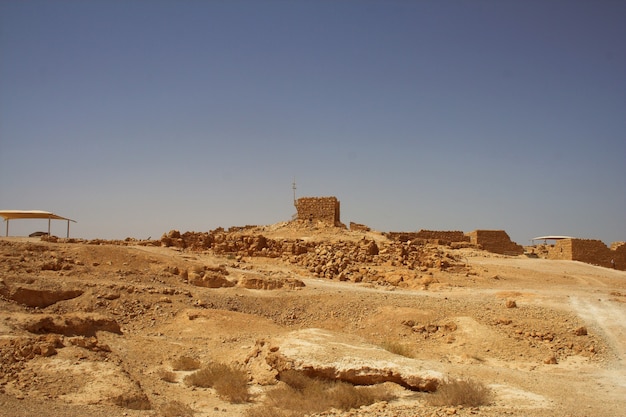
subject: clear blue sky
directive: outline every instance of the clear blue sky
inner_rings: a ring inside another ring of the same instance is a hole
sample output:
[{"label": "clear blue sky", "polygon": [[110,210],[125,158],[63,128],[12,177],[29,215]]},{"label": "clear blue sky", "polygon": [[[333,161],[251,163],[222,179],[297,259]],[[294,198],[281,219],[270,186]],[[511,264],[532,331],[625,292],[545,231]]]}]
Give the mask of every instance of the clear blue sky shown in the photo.
[{"label": "clear blue sky", "polygon": [[[298,196],[338,196],[343,223],[354,221],[382,231],[505,229],[521,245],[540,234],[562,234],[611,242],[626,239],[626,1],[489,0],[282,1],[194,0],[21,1],[0,0],[0,209],[41,209],[76,219],[71,235],[86,238],[157,237],[171,229],[205,231],[222,226],[275,223],[289,220],[294,212],[291,184],[295,176]],[[24,234],[47,227],[47,222],[11,221],[11,234]],[[53,221],[53,233],[65,235],[65,223]]]}]

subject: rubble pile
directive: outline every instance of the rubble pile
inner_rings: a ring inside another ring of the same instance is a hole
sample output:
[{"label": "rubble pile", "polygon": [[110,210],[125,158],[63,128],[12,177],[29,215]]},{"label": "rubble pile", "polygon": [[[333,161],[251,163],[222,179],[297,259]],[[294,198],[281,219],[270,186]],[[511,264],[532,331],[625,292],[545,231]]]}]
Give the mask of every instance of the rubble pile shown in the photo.
[{"label": "rubble pile", "polygon": [[[303,267],[315,277],[336,280],[358,282],[377,282],[383,284],[402,285],[409,281],[421,278],[421,273],[426,273],[432,269],[463,273],[467,272],[465,265],[459,258],[444,251],[437,245],[428,243],[422,240],[412,241],[391,240],[380,242],[363,238],[359,241],[344,240],[329,242],[306,241],[301,239],[271,239],[259,234],[246,234],[246,229],[226,230],[221,228],[208,232],[186,232],[182,234],[175,230],[163,235],[161,242],[163,246],[174,247],[191,251],[209,251],[213,254],[232,257],[238,260],[248,257],[257,257],[278,258],[286,263]],[[403,270],[404,274],[389,274],[388,267],[395,267]],[[387,272],[380,271],[386,266]]]}]

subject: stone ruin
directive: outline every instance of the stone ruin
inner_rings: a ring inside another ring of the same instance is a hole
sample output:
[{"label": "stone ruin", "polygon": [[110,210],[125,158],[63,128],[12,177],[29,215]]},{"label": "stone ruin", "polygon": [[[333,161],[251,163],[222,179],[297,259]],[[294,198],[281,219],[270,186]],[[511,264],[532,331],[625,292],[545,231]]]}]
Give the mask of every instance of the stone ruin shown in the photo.
[{"label": "stone ruin", "polygon": [[418,232],[391,232],[385,233],[386,237],[392,240],[397,240],[401,242],[419,242],[456,247],[456,248],[466,246],[464,243],[470,243],[470,238],[461,231],[441,231],[423,230],[423,229]]},{"label": "stone ruin", "polygon": [[336,197],[304,197],[296,200],[297,218],[299,220],[307,221],[311,223],[320,222],[334,226],[345,227],[340,220],[340,203]]},{"label": "stone ruin", "polygon": [[[417,232],[390,232],[385,234],[389,239],[404,242],[418,242],[452,246],[454,249],[473,245],[494,253],[509,255],[519,255],[524,253],[523,247],[513,242],[504,230],[476,230],[467,234],[461,231],[441,231],[421,230]],[[319,222],[332,226],[345,227],[340,221],[340,203],[335,196],[329,197],[304,197],[296,200],[297,220],[306,221],[312,224]],[[351,222],[350,229],[356,231],[370,231],[367,226]]]},{"label": "stone ruin", "polygon": [[389,232],[384,235],[392,240],[397,240],[403,242],[419,242],[449,246],[454,249],[466,247],[476,247],[494,253],[514,256],[523,254],[524,250],[523,247],[513,242],[504,230],[476,230],[467,234],[461,231],[443,231],[421,230],[418,232]]},{"label": "stone ruin", "polygon": [[571,238],[559,240],[554,246],[547,246],[547,258],[561,260],[573,260],[615,269],[626,270],[626,242],[614,242],[609,249],[601,240]]},{"label": "stone ruin", "polygon": [[350,222],[349,225],[350,230],[352,231],[367,232],[371,231],[370,227],[369,227],[366,225],[353,222]]},{"label": "stone ruin", "polygon": [[[438,246],[421,242],[401,242],[394,240],[376,242],[365,238],[359,241],[318,242],[299,239],[273,239],[246,229],[228,229],[219,228],[209,232],[187,232],[183,233],[173,230],[161,237],[161,245],[168,247],[174,247],[191,251],[209,251],[214,254],[228,257],[239,262],[245,257],[258,257],[277,258],[288,264],[297,265],[307,270],[315,277],[341,281],[364,282],[407,287],[424,286],[432,281],[431,271],[444,270],[466,275],[468,269],[461,257],[443,251]],[[387,269],[394,266],[392,273]]]},{"label": "stone ruin", "polygon": [[[297,256],[320,249],[309,247],[300,240],[277,242],[269,240],[260,235],[250,235],[233,240],[228,236],[230,233],[251,231],[255,226],[231,227],[227,232],[222,227],[208,233],[187,232],[184,236],[176,231],[172,231],[161,238],[160,244],[194,250],[205,250],[210,249],[218,253],[242,256],[257,256],[280,257],[288,253]],[[474,230],[473,232],[421,230],[417,232],[389,232],[383,233],[390,241],[408,245],[409,251],[427,244],[448,246],[453,249],[474,247],[490,252],[505,255],[516,256],[524,253],[524,248],[511,240],[508,234],[503,230]],[[602,266],[626,270],[626,242],[614,242],[610,249],[600,240],[578,239],[562,239],[556,245],[539,248],[540,255],[549,259],[575,260]],[[301,224],[316,225],[320,223],[330,226],[347,228],[340,220],[340,202],[335,196],[328,197],[304,197],[296,200],[297,220]],[[310,258],[306,261],[299,259],[298,262],[311,269],[317,274],[331,278],[345,271],[341,268],[324,266],[322,272],[318,264],[312,267]],[[366,233],[372,231],[368,226],[350,221],[350,230]],[[408,263],[413,268],[424,267],[438,262],[411,259]],[[127,240],[118,244],[154,244],[154,241],[139,242]],[[401,249],[400,263],[406,263],[406,249]],[[367,253],[375,242],[364,241]],[[359,252],[351,248],[347,251],[353,255]],[[347,274],[343,274],[339,279],[345,279]],[[328,252],[338,248],[326,248]],[[357,282],[362,278],[356,277]],[[96,241],[88,243],[101,243]]]},{"label": "stone ruin", "polygon": [[478,246],[482,249],[494,253],[509,255],[520,255],[524,253],[524,248],[512,241],[507,233],[503,230],[476,230],[468,233],[471,243],[472,243]]}]

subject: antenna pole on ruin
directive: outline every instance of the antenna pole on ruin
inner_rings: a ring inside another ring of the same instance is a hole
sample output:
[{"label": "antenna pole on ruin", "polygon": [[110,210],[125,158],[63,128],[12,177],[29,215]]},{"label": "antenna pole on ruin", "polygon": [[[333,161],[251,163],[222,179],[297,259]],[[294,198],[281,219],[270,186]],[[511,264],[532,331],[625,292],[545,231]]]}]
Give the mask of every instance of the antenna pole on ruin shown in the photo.
[{"label": "antenna pole on ruin", "polygon": [[293,194],[293,198],[294,206],[296,206],[296,187],[295,176],[292,184]]}]

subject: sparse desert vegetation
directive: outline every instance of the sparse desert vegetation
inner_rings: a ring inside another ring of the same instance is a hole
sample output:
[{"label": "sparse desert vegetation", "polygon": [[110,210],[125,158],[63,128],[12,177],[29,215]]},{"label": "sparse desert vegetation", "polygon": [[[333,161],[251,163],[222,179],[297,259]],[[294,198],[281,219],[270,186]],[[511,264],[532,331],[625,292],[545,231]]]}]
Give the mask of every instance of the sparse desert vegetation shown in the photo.
[{"label": "sparse desert vegetation", "polygon": [[160,379],[166,382],[173,383],[177,382],[177,376],[174,372],[166,370],[160,370],[158,373]]},{"label": "sparse desert vegetation", "polygon": [[191,371],[201,368],[202,364],[200,360],[187,356],[181,356],[172,361],[172,369],[175,371]]},{"label": "sparse desert vegetation", "polygon": [[248,382],[248,378],[245,371],[233,365],[229,365],[221,363],[211,363],[184,378],[186,384],[197,387],[206,388],[214,388],[217,394],[221,397],[233,403],[240,403],[248,401],[250,396],[247,386]]},{"label": "sparse desert vegetation", "polygon": [[493,400],[493,392],[482,381],[473,380],[469,378],[453,379],[448,378],[442,381],[435,392],[430,395],[428,399],[428,403],[435,406],[462,406],[477,407],[487,405]]},{"label": "sparse desert vegetation", "polygon": [[268,392],[263,404],[249,410],[245,416],[250,417],[276,416],[287,417],[292,417],[308,415],[333,409],[346,411],[381,401],[388,401],[394,398],[386,386],[365,386],[359,387],[343,382],[331,381],[308,377],[299,371],[286,371],[279,374],[279,380],[284,382]]}]

